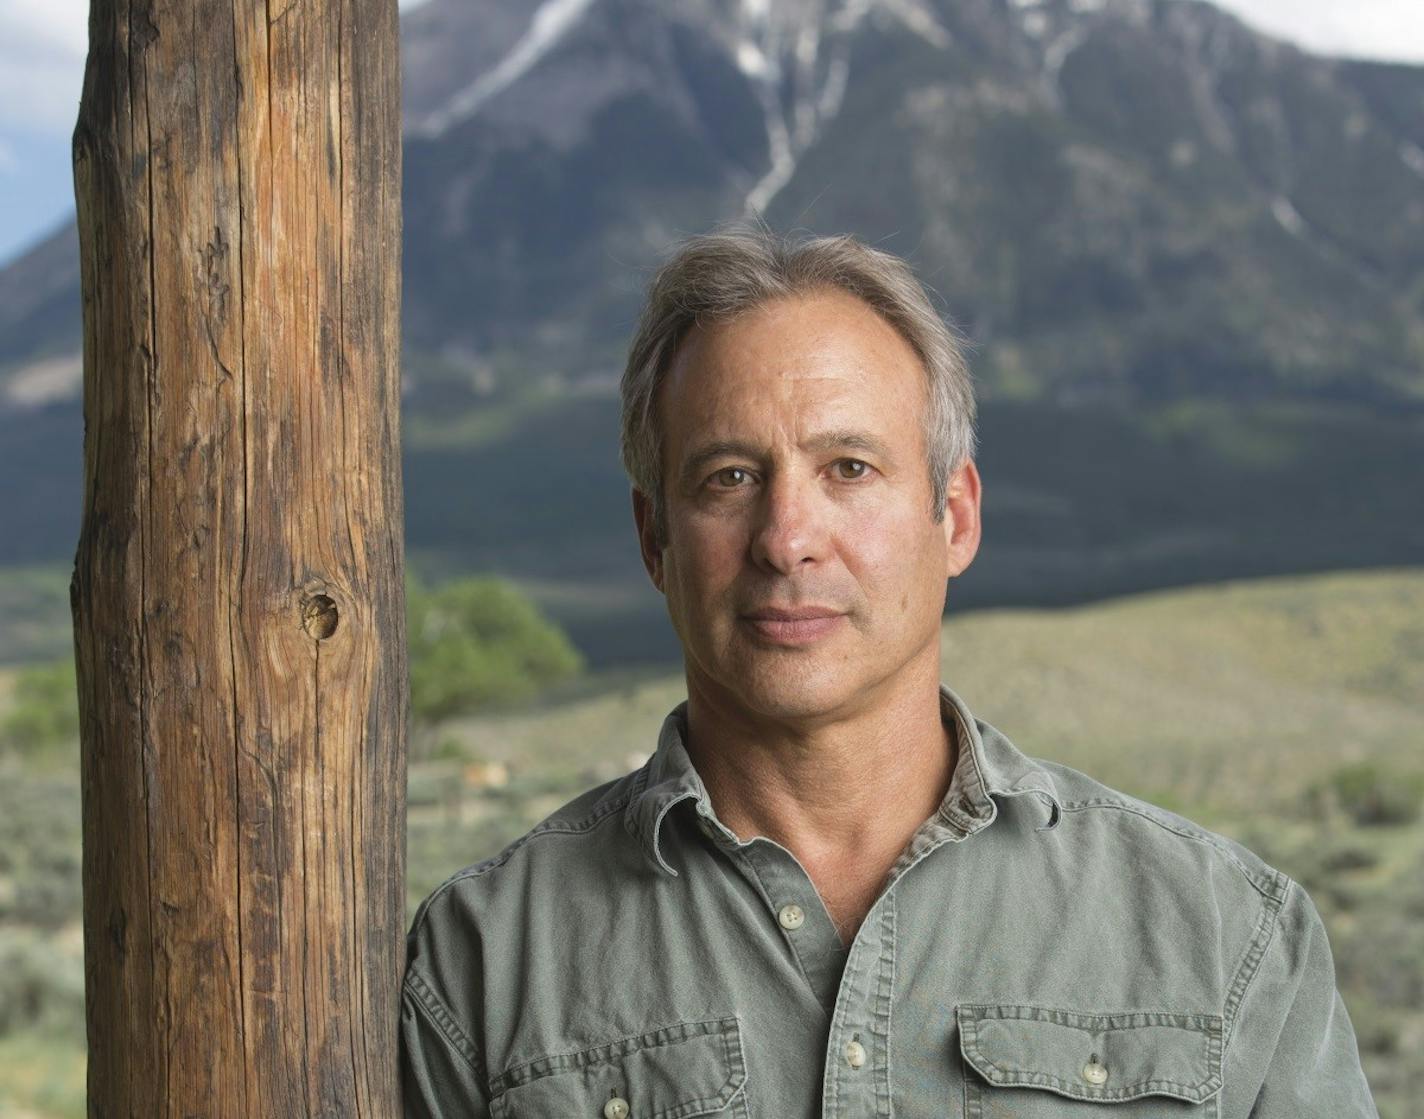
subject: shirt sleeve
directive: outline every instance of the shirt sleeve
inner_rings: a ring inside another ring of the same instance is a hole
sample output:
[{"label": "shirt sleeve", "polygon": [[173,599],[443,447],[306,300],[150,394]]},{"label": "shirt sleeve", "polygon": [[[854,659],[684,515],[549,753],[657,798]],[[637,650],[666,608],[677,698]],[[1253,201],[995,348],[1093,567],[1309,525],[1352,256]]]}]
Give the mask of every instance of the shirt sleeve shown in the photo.
[{"label": "shirt sleeve", "polygon": [[481,1082],[479,1054],[430,986],[412,969],[403,984],[399,1033],[401,1088],[404,1119],[487,1119],[489,1108]]},{"label": "shirt sleeve", "polygon": [[1354,1030],[1336,984],[1332,955],[1324,925],[1312,900],[1300,885],[1290,880],[1273,937],[1243,1001],[1236,1028],[1237,1060],[1247,1066],[1264,1067],[1264,1077],[1249,1115],[1253,1119],[1379,1119],[1361,1066]]}]

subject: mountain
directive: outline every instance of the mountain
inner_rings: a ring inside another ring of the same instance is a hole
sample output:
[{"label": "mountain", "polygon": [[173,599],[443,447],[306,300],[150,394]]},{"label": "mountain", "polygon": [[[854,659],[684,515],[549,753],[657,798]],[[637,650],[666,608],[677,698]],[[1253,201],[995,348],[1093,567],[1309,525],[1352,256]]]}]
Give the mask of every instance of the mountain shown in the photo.
[{"label": "mountain", "polygon": [[[638,570],[615,453],[617,374],[647,276],[674,239],[729,218],[758,213],[774,228],[853,233],[907,256],[969,339],[982,399],[989,543],[961,590],[968,602],[1060,602],[1151,586],[1243,575],[1424,561],[1417,497],[1424,486],[1424,68],[1317,58],[1258,34],[1212,6],[1192,0],[430,0],[404,15],[404,415],[409,555],[433,573],[479,565],[524,576],[589,640],[633,656],[647,638],[625,620],[657,613]],[[0,493],[0,519],[23,528],[0,541],[0,563],[68,561],[78,532],[80,438],[76,242],[67,228],[0,273],[0,468],[27,483]]]},{"label": "mountain", "polygon": [[474,13],[507,13],[516,5],[430,0],[406,21],[411,78],[406,159],[407,336],[410,347],[484,357],[510,352],[571,374],[570,351],[592,366],[616,366],[646,268],[673,237],[752,208],[776,227],[852,231],[911,257],[982,351],[978,370],[988,393],[1072,401],[1292,395],[1419,404],[1424,396],[1424,69],[1318,59],[1254,33],[1212,6],[1178,0],[1121,3],[888,0],[711,0],[662,6],[642,0],[551,0],[535,10],[521,36],[493,17],[501,60],[474,73],[451,64],[454,43],[468,40]]}]

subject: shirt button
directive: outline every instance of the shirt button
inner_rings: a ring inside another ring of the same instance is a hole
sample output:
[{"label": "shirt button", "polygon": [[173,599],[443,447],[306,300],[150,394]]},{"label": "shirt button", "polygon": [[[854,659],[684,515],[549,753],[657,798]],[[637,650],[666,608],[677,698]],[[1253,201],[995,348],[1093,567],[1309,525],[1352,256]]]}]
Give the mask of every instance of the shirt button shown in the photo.
[{"label": "shirt button", "polygon": [[845,1046],[844,1055],[849,1066],[854,1069],[860,1069],[866,1062],[866,1051],[862,1044],[857,1041],[851,1041]]},{"label": "shirt button", "polygon": [[1094,1058],[1086,1063],[1082,1070],[1082,1076],[1084,1080],[1093,1085],[1101,1085],[1107,1081],[1108,1073],[1106,1068]]},{"label": "shirt button", "polygon": [[626,1100],[619,1097],[612,1097],[605,1105],[603,1109],[604,1119],[627,1119],[630,1114],[630,1107]]},{"label": "shirt button", "polygon": [[778,914],[778,920],[782,927],[788,930],[798,929],[804,923],[804,912],[798,905],[791,903],[782,907]]}]

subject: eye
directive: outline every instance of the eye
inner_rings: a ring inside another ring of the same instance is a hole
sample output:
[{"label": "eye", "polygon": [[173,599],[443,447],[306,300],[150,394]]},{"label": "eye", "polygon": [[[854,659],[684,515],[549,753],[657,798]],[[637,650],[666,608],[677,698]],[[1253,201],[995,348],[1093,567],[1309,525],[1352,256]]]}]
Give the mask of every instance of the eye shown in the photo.
[{"label": "eye", "polygon": [[737,488],[747,483],[750,479],[750,473],[741,467],[726,467],[714,473],[711,479],[714,484],[721,488]]},{"label": "eye", "polygon": [[861,460],[849,459],[843,459],[835,463],[834,468],[838,476],[844,480],[857,480],[866,476],[870,469],[869,465]]}]

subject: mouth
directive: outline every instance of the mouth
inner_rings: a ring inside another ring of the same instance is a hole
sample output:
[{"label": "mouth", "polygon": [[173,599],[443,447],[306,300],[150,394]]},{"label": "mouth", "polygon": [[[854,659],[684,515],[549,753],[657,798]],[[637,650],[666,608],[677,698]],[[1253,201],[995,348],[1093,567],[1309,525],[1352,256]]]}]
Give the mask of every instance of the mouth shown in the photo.
[{"label": "mouth", "polygon": [[845,614],[831,607],[806,606],[791,609],[761,608],[741,615],[741,621],[756,636],[766,643],[785,646],[802,646],[810,644],[828,635],[842,624]]}]

